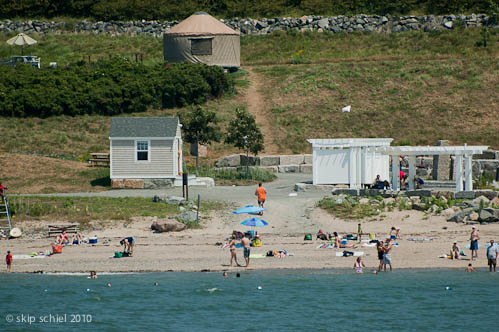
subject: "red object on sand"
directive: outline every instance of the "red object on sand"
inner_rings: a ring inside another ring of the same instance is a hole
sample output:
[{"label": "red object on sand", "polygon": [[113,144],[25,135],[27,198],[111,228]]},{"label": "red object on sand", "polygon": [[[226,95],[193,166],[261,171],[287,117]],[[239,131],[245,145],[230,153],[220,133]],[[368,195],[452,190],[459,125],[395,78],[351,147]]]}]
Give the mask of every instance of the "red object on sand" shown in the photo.
[{"label": "red object on sand", "polygon": [[53,254],[60,253],[62,253],[62,245],[53,245],[52,248]]}]

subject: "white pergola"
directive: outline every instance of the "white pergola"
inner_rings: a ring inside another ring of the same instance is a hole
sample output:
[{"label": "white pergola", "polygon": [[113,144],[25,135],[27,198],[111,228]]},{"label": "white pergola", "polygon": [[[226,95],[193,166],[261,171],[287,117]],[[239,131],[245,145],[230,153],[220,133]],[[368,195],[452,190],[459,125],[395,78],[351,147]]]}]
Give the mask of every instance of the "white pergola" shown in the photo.
[{"label": "white pergola", "polygon": [[[400,165],[399,156],[404,155],[408,156],[409,162],[409,172],[408,177],[410,190],[414,190],[414,179],[416,175],[416,156],[421,155],[455,155],[456,185],[456,193],[464,190],[469,191],[473,191],[472,172],[472,158],[473,154],[480,154],[487,150],[488,146],[469,146],[465,145],[463,146],[385,146],[372,148],[377,152],[391,156],[392,162],[392,188],[395,190],[400,190],[399,186],[400,180]],[[464,181],[465,185],[463,189],[463,158],[464,160]]]}]

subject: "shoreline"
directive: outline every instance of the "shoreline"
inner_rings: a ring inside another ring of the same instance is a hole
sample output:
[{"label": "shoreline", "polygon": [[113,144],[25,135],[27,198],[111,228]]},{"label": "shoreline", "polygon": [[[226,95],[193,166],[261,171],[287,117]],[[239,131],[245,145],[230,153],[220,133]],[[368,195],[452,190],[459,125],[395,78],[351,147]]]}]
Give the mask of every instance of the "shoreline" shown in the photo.
[{"label": "shoreline", "polygon": [[[167,270],[169,271],[161,270],[126,271],[96,271],[98,276],[138,275],[147,274],[187,273],[213,273],[211,274],[225,272],[230,273],[253,272],[288,272],[290,273],[295,272],[299,273],[304,272],[340,272],[355,274],[355,270],[341,267],[337,268],[273,268],[230,270],[225,269],[215,270]],[[89,272],[76,271],[72,272],[62,271],[53,271],[40,273],[36,271],[34,272],[11,272],[9,273],[1,271],[0,275],[7,275],[11,274],[16,275],[39,275],[62,276],[70,276],[79,277],[88,276]],[[420,272],[458,271],[466,272],[460,267],[433,267],[429,268],[419,267],[417,268],[403,267],[392,270],[392,272],[386,271],[387,274],[399,271],[408,272]],[[477,267],[474,272],[499,273],[499,270],[495,272],[488,271],[488,267]],[[373,272],[374,268],[365,268],[364,272],[359,274],[374,274]],[[386,273],[383,271],[377,271],[377,273]]]}]

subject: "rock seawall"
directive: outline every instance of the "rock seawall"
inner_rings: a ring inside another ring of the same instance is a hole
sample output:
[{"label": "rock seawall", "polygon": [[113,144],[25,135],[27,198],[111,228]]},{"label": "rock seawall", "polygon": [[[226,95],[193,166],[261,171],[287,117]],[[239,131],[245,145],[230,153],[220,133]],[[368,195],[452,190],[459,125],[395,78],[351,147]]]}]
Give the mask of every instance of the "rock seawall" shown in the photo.
[{"label": "rock seawall", "polygon": [[[485,14],[472,14],[468,15],[454,15],[436,16],[432,15],[420,16],[405,16],[399,17],[374,15],[338,16],[331,17],[315,16],[305,16],[298,18],[264,18],[260,19],[240,18],[226,19],[221,21],[236,30],[240,31],[242,35],[265,34],[275,31],[286,31],[291,30],[302,31],[328,31],[332,33],[372,32],[383,33],[401,32],[414,30],[433,31],[454,29],[458,27],[471,28],[486,26],[498,28],[499,25],[493,23],[489,16]],[[155,37],[162,37],[164,33],[180,22],[176,21],[129,21],[91,22],[83,21],[74,23],[70,22],[39,21],[35,20],[20,21],[2,20],[0,24],[0,31],[5,34],[22,33],[54,34],[71,33],[86,33],[119,35],[123,34],[134,35],[147,35]]]}]

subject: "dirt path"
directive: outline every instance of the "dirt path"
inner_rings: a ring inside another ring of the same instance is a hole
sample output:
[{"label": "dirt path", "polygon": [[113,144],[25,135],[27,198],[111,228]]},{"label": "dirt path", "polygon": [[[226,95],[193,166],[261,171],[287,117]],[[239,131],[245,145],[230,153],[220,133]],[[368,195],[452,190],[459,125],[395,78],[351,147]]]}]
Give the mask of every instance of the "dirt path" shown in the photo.
[{"label": "dirt path", "polygon": [[265,106],[265,102],[263,94],[262,95],[263,84],[261,76],[250,67],[243,68],[248,71],[248,77],[250,84],[246,94],[247,110],[256,117],[256,121],[259,125],[263,135],[264,136],[265,148],[264,154],[268,155],[277,153],[277,147],[274,143],[274,132],[271,125],[268,120],[269,116],[268,111]]}]

